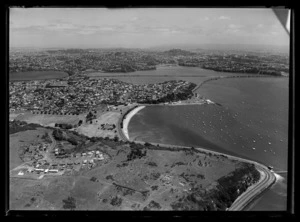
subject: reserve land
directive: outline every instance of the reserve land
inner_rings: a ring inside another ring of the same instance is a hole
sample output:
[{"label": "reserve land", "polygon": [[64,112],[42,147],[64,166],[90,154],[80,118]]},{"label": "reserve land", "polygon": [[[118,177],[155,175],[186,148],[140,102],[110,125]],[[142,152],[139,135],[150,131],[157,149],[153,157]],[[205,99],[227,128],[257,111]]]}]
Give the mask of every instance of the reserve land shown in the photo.
[{"label": "reserve land", "polygon": [[[52,176],[45,176],[41,179],[33,179],[21,176],[10,178],[10,209],[15,210],[183,210],[186,206],[190,210],[205,210],[206,205],[211,197],[217,188],[219,180],[244,167],[244,163],[228,159],[224,156],[210,155],[206,153],[194,152],[187,149],[165,149],[150,144],[145,145],[99,138],[92,140],[86,138],[86,148],[81,146],[81,152],[88,152],[96,148],[109,157],[108,161],[103,162],[92,169],[82,169],[71,174]],[[22,162],[18,157],[17,147],[21,145],[20,143],[27,144],[34,143],[41,136],[52,129],[38,128],[34,130],[21,131],[10,135],[10,158],[14,166]],[[205,201],[205,204],[196,204],[200,201]],[[224,209],[223,205],[218,207]],[[244,179],[240,176],[239,180]],[[199,199],[199,195],[203,197]]]}]

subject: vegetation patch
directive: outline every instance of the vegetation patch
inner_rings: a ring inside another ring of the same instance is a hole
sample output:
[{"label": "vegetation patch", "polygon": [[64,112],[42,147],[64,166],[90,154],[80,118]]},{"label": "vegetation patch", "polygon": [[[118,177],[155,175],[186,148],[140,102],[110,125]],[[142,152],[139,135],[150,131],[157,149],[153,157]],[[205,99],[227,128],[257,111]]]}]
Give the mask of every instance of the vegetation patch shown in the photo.
[{"label": "vegetation patch", "polygon": [[67,199],[63,200],[63,208],[68,210],[72,210],[76,209],[76,200],[72,197],[68,197]]}]

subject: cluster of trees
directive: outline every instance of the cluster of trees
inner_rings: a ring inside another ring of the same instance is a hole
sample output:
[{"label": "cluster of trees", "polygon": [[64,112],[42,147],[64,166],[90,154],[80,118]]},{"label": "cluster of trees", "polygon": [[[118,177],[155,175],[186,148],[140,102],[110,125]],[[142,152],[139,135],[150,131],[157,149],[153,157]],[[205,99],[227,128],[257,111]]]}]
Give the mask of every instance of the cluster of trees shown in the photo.
[{"label": "cluster of trees", "polygon": [[210,190],[209,192],[199,187],[194,187],[190,193],[186,196],[181,198],[177,201],[171,204],[172,208],[175,210],[198,210],[203,211],[222,210],[226,210],[226,208],[230,207],[237,197],[243,192],[250,186],[254,183],[258,181],[260,177],[260,173],[258,172],[253,164],[244,164],[244,166],[237,169],[232,173],[219,179],[218,184],[215,189]]},{"label": "cluster of trees", "polygon": [[157,164],[154,162],[153,162],[149,161],[151,162],[147,162],[148,165],[153,167],[157,167]]},{"label": "cluster of trees", "polygon": [[127,161],[130,161],[138,158],[139,159],[147,155],[147,150],[136,146],[134,145],[130,145],[131,150],[130,151],[128,155],[127,156]]},{"label": "cluster of trees", "polygon": [[26,122],[22,121],[15,120],[11,122],[9,122],[9,134],[13,134],[18,132],[30,130],[34,130],[38,127],[41,127],[41,125],[32,123],[28,124]]},{"label": "cluster of trees", "polygon": [[55,127],[59,127],[63,129],[71,129],[77,127],[76,123],[75,125],[63,123],[58,124],[60,123],[55,123]]},{"label": "cluster of trees", "polygon": [[63,131],[59,129],[55,129],[53,132],[53,136],[56,140],[61,141],[61,140],[65,140],[67,141],[73,145],[76,145],[74,146],[78,145],[78,143],[77,139],[72,136],[66,136],[64,132]]},{"label": "cluster of trees", "polygon": [[256,169],[254,165],[255,164],[244,164],[244,166],[234,171],[231,175],[223,177],[218,180],[219,185],[217,187],[219,192],[217,193],[220,199],[225,203],[233,203],[236,198],[250,186],[254,183],[258,181],[260,178],[260,174]]},{"label": "cluster of trees", "polygon": [[160,204],[153,200],[145,207],[144,208],[143,210],[146,211],[154,209],[155,210],[160,210],[162,208]]},{"label": "cluster of trees", "polygon": [[73,210],[76,208],[76,200],[72,197],[68,197],[67,199],[63,200],[63,207],[64,209]]},{"label": "cluster of trees", "polygon": [[117,196],[116,196],[113,198],[112,199],[110,203],[111,205],[119,207],[122,203],[123,199]]},{"label": "cluster of trees", "polygon": [[90,111],[87,115],[86,118],[86,122],[92,121],[92,120],[96,118],[96,115],[94,114]]},{"label": "cluster of trees", "polygon": [[63,136],[63,131],[59,130],[60,129],[55,129],[53,132],[53,136],[55,139],[56,140],[60,141],[65,139],[64,134]]}]

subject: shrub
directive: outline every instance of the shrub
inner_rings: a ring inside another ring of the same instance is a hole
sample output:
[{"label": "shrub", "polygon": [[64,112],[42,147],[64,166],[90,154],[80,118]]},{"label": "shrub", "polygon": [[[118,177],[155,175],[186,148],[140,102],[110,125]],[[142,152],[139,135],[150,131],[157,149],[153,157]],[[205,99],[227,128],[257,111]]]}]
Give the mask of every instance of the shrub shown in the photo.
[{"label": "shrub", "polygon": [[119,207],[122,203],[123,199],[118,197],[119,196],[115,196],[111,201],[110,205],[111,203],[111,205]]},{"label": "shrub", "polygon": [[97,180],[97,178],[95,177],[91,177],[90,181],[91,179],[91,181],[96,182]]},{"label": "shrub", "polygon": [[68,197],[67,199],[63,200],[64,205],[63,206],[64,209],[68,209],[73,210],[76,208],[76,200],[72,197]]}]

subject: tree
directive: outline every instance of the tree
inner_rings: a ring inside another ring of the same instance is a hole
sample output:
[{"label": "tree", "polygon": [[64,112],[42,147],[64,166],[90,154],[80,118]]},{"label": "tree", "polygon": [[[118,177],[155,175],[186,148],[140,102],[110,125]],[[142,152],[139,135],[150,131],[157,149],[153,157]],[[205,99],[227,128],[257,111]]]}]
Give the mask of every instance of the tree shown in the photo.
[{"label": "tree", "polygon": [[53,131],[53,135],[56,140],[63,140],[64,139],[63,134],[63,133],[60,129],[56,129]]},{"label": "tree", "polygon": [[119,140],[119,139],[116,135],[114,138],[115,143],[116,142],[120,141]]},{"label": "tree", "polygon": [[68,197],[67,199],[63,200],[64,205],[63,206],[64,209],[68,209],[73,210],[76,208],[76,200],[72,197]]}]

